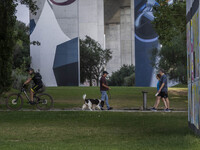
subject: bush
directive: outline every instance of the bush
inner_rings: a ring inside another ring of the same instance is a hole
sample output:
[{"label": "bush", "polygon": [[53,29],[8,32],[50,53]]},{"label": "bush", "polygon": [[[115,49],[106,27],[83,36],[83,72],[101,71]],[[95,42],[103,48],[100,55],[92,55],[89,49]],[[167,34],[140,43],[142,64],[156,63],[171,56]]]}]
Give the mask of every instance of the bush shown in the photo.
[{"label": "bush", "polygon": [[134,86],[135,82],[135,73],[134,73],[129,76],[124,78],[124,85],[127,86]]},{"label": "bush", "polygon": [[[127,85],[133,85],[131,80],[130,79],[126,79],[127,80],[125,84],[125,79],[125,78],[131,76],[133,74],[135,74],[135,67],[132,65],[124,65],[120,68],[121,69],[115,72],[113,72],[108,81],[109,85],[114,86],[121,86],[129,84]],[[130,82],[132,83],[127,83]],[[133,82],[134,84],[134,81]]]},{"label": "bush", "polygon": [[13,70],[12,72],[13,86],[11,86],[15,89],[19,89],[17,90],[21,89],[21,88],[23,84],[26,80],[27,79],[27,75],[25,71],[22,69],[16,68],[18,69]]}]

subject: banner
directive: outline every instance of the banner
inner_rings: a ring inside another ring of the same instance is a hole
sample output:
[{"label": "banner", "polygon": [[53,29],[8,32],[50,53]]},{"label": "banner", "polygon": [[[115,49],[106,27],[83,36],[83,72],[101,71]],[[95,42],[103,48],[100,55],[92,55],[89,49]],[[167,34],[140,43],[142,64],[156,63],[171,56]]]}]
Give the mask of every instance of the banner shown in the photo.
[{"label": "banner", "polygon": [[154,70],[152,66],[151,65],[151,52],[153,48],[158,48],[159,45],[158,40],[158,36],[155,31],[152,24],[153,19],[154,21],[153,8],[156,5],[160,5],[154,0],[135,0],[134,7],[135,5],[135,62],[136,82],[136,86],[153,86],[154,83],[156,86],[156,81],[153,81],[154,76]]}]

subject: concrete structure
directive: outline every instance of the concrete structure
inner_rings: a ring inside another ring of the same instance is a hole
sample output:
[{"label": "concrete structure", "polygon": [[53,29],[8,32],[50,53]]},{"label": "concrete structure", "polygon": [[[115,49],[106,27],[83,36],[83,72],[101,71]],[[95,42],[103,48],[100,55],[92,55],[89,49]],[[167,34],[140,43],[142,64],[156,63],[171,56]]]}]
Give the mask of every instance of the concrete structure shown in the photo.
[{"label": "concrete structure", "polygon": [[112,60],[108,63],[107,68],[108,72],[113,72],[119,69],[124,65],[134,65],[136,69],[136,86],[156,86],[155,69],[151,65],[151,50],[155,47],[159,47],[158,36],[155,32],[153,28],[151,23],[154,19],[152,11],[154,5],[160,5],[154,0],[104,0],[104,8],[105,30],[105,36],[106,48],[111,49],[113,56]]},{"label": "concrete structure", "polygon": [[103,0],[79,0],[79,35],[81,39],[85,38],[86,34],[100,43],[103,48],[104,46],[104,5]]},{"label": "concrete structure", "polygon": [[30,49],[32,50],[30,52],[32,60],[32,65],[31,65],[36,71],[40,71],[41,74],[43,78],[45,85],[50,86],[57,86],[56,79],[53,70],[53,66],[55,57],[56,47],[60,44],[70,40],[69,36],[64,33],[63,32],[60,27],[57,21],[56,17],[50,4],[45,0],[43,4],[43,8],[40,14],[38,13],[36,20],[32,19],[32,22],[35,22],[35,26],[31,26],[31,30],[32,32],[30,36],[30,40],[33,41],[38,41],[42,44],[39,46],[31,45]]},{"label": "concrete structure", "polygon": [[200,18],[199,14],[200,14],[199,4],[199,0],[193,0],[189,1],[185,1],[187,2],[187,6],[186,10],[187,14],[187,60],[188,80],[188,122],[191,129],[196,133],[200,135],[200,85],[200,58],[200,54],[199,50],[200,42]]},{"label": "concrete structure", "polygon": [[[158,46],[157,36],[152,29],[150,31],[151,25],[151,21],[153,20],[152,7],[156,4],[156,0],[36,0],[37,4],[40,9],[37,11],[37,15],[30,14],[31,40],[41,41],[41,46],[31,46],[32,66],[35,70],[40,70],[44,81],[47,86],[57,86],[57,79],[53,70],[55,62],[57,46],[66,43],[71,43],[70,40],[77,38],[83,39],[87,35],[99,42],[102,48],[110,49],[112,52],[112,58],[108,63],[106,67],[107,71],[111,74],[119,69],[124,65],[132,65],[136,66],[136,82],[137,86],[155,86],[153,78],[155,77],[153,68],[151,67],[149,54],[153,44]],[[148,23],[144,25],[145,27],[145,31],[141,22],[141,21]],[[65,55],[67,60],[74,56]],[[66,47],[66,51],[71,51],[70,47]],[[59,68],[59,74],[63,74],[62,73]],[[80,51],[76,49],[72,49],[75,51]],[[79,52],[73,54],[79,55]],[[77,62],[78,66],[79,69],[79,62]],[[64,59],[63,60],[63,64],[65,64]],[[74,70],[71,72],[78,72]],[[77,56],[78,60],[79,61],[79,56]],[[78,81],[80,76],[78,75]]]},{"label": "concrete structure", "polygon": [[120,69],[121,66],[126,65],[131,65],[131,64],[135,65],[135,56],[134,35],[134,0],[104,0],[104,10],[105,30],[105,45],[107,49],[111,49],[112,53],[112,59],[108,62],[107,67],[107,71],[111,73],[116,71]]},{"label": "concrete structure", "polygon": [[[58,86],[58,78],[59,77],[55,78],[55,71],[53,71],[53,64],[55,64],[54,59],[58,57],[56,57],[56,47],[61,44],[74,39],[78,37],[83,39],[87,35],[96,40],[104,47],[104,19],[103,0],[49,0],[36,0],[37,4],[39,8],[36,15],[30,14],[30,25],[31,35],[30,37],[31,41],[39,41],[42,45],[38,46],[31,45],[32,66],[35,70],[39,70],[43,77],[44,83],[48,86]],[[73,67],[78,69],[78,71],[73,70],[72,72],[78,72],[78,76],[77,81],[80,77],[79,70],[79,50],[74,48],[74,51],[78,51],[77,55],[78,59],[77,67]],[[66,51],[71,51],[75,46],[70,47],[66,47]],[[69,59],[74,56],[66,55]],[[73,77],[76,77],[77,75],[72,74]],[[62,73],[59,69],[59,74],[63,74]],[[70,85],[74,85],[72,82]],[[65,72],[63,68],[63,73]],[[67,65],[68,67],[71,65]],[[64,81],[64,74],[63,79]]]}]

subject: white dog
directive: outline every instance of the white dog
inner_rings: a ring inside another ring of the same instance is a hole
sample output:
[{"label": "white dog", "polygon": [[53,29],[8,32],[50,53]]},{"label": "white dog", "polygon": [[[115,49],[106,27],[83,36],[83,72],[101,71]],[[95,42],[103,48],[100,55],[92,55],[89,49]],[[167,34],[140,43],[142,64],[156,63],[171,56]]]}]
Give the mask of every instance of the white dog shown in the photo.
[{"label": "white dog", "polygon": [[83,97],[83,99],[85,102],[82,107],[82,110],[84,110],[88,107],[91,111],[94,110],[96,109],[94,108],[99,108],[97,109],[101,110],[100,104],[101,106],[101,100],[97,99],[86,99],[86,94],[84,94]]}]

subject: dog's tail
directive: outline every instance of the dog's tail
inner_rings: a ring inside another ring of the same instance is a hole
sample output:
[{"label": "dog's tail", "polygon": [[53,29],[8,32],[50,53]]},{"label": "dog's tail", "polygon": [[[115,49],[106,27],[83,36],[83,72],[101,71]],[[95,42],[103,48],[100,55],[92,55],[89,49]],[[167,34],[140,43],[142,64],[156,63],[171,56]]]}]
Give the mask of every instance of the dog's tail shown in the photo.
[{"label": "dog's tail", "polygon": [[83,100],[87,99],[86,98],[86,94],[83,95]]}]

